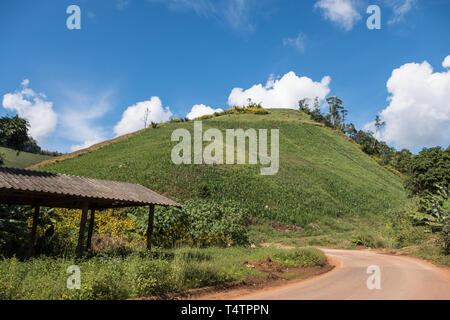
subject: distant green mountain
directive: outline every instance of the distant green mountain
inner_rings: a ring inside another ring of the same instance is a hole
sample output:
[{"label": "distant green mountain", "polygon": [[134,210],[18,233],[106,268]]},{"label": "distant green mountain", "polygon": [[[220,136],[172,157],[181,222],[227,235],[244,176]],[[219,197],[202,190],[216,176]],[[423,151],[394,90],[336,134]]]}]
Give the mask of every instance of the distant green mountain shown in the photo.
[{"label": "distant green mountain", "polygon": [[3,153],[5,156],[5,160],[3,166],[10,167],[20,168],[24,168],[52,158],[51,156],[36,154],[25,152],[21,152],[17,155],[17,151],[8,148],[0,147],[0,153]]},{"label": "distant green mountain", "polygon": [[248,210],[256,217],[304,226],[309,223],[331,219],[338,221],[340,217],[377,215],[399,206],[406,197],[400,178],[381,166],[373,159],[361,151],[359,146],[340,133],[310,121],[304,113],[294,110],[272,109],[268,115],[243,114],[239,115],[224,115],[203,121],[203,129],[218,128],[225,134],[225,129],[265,129],[278,128],[280,135],[280,171],[274,176],[260,176],[260,165],[174,165],[171,160],[171,150],[179,142],[171,142],[171,133],[178,128],[187,128],[193,134],[193,121],[167,123],[155,129],[150,128],[95,149],[79,153],[72,159],[66,155],[57,161],[51,161],[42,168],[48,171],[138,183],[180,201],[201,197],[213,200],[232,199]]}]

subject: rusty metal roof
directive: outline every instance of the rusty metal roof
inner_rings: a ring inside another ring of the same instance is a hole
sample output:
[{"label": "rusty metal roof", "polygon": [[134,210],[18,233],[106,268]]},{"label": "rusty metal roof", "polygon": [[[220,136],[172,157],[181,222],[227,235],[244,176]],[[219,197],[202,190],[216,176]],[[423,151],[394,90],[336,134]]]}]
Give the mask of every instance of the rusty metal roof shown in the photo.
[{"label": "rusty metal roof", "polygon": [[70,175],[20,169],[0,167],[0,203],[38,205],[53,207],[76,208],[82,208],[87,202],[91,208],[108,208],[134,206],[155,205],[181,207],[180,204],[165,197],[141,185],[129,183],[96,179]]}]

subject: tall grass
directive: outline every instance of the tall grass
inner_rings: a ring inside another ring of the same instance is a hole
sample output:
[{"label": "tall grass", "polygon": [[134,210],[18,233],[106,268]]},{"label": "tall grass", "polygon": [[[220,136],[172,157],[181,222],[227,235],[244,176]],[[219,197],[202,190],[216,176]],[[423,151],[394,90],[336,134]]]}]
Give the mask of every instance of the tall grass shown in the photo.
[{"label": "tall grass", "polygon": [[[94,299],[98,300],[113,299],[122,299],[157,295],[207,286],[211,286],[238,280],[243,280],[250,275],[256,275],[265,276],[261,272],[245,267],[243,261],[257,261],[271,255],[275,260],[290,266],[294,265],[303,266],[323,265],[326,260],[325,256],[321,251],[314,249],[297,249],[293,250],[273,248],[253,248],[233,247],[231,248],[183,248],[171,250],[163,250],[150,253],[138,250],[123,258],[119,258],[115,255],[99,256],[79,262],[72,259],[42,257],[23,262],[13,258],[0,260],[0,299]],[[67,279],[70,275],[66,271],[70,265],[79,265],[81,272],[81,288],[70,290],[66,288]]]}]

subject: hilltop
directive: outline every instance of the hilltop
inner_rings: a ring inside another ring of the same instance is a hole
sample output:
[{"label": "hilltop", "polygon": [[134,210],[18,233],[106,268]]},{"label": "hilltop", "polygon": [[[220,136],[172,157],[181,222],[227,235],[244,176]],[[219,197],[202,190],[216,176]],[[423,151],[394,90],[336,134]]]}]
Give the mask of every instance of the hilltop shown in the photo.
[{"label": "hilltop", "polygon": [[171,133],[178,128],[185,128],[193,134],[194,121],[182,122],[173,121],[154,128],[149,128],[96,146],[73,155],[65,155],[59,159],[49,161],[35,167],[47,171],[138,183],[181,202],[194,198],[206,198],[212,200],[232,199],[257,218],[304,226],[313,222],[324,222],[347,217],[361,216],[370,217],[382,214],[390,209],[397,208],[406,198],[401,179],[361,151],[359,146],[340,133],[313,122],[301,111],[270,108],[270,114],[264,115],[246,114],[221,116],[203,120],[203,131],[209,128],[228,129],[279,129],[280,161],[279,173],[272,176],[260,176],[260,165],[174,165],[171,160],[171,150],[178,142],[171,142]]}]

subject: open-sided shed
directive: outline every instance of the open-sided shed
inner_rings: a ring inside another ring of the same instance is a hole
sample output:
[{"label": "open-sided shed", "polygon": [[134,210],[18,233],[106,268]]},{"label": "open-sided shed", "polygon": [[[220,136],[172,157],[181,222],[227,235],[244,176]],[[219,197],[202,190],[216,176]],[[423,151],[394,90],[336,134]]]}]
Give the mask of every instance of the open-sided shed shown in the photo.
[{"label": "open-sided shed", "polygon": [[90,212],[89,226],[86,247],[90,248],[95,219],[95,211],[112,208],[143,206],[149,206],[149,214],[147,236],[147,248],[151,250],[151,240],[153,229],[154,205],[182,207],[182,205],[163,196],[141,185],[128,183],[61,174],[12,168],[0,167],[0,203],[4,204],[27,205],[35,206],[30,240],[29,255],[33,253],[40,207],[49,207],[78,209],[82,210],[76,253],[78,257],[82,256],[84,249],[84,236],[89,209]]}]

